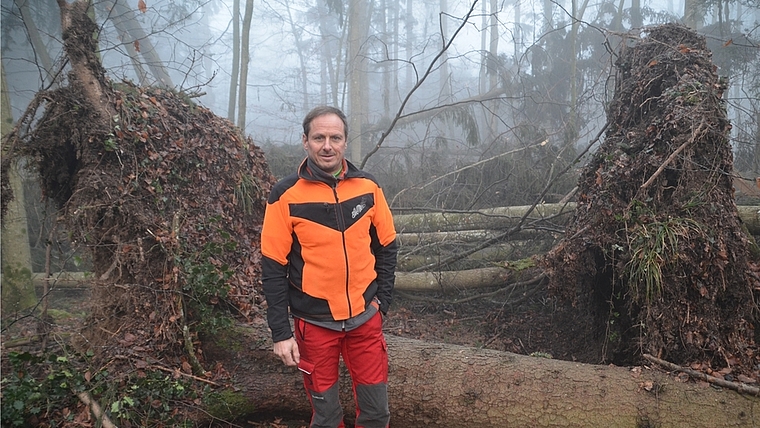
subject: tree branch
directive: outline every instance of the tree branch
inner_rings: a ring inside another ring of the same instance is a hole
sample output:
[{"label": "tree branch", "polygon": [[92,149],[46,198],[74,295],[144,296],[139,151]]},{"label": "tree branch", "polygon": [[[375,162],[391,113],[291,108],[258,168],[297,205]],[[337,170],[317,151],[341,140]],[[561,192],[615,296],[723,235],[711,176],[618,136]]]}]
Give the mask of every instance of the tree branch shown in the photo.
[{"label": "tree branch", "polygon": [[724,387],[743,393],[760,396],[760,388],[751,386],[741,383],[728,381],[694,370],[680,366],[675,364],[655,357],[649,354],[644,354],[642,355],[645,359],[671,370],[685,373],[694,378],[702,380],[719,386]]},{"label": "tree branch", "polygon": [[449,48],[456,38],[459,33],[469,21],[470,17],[473,13],[478,0],[474,0],[470,8],[457,29],[449,40],[431,61],[428,66],[425,72],[422,76],[407,94],[401,104],[397,113],[385,132],[383,133],[373,149],[364,157],[359,168],[363,168],[370,156],[377,152],[386,138],[394,128],[411,97],[431,73],[433,68],[438,61]]}]

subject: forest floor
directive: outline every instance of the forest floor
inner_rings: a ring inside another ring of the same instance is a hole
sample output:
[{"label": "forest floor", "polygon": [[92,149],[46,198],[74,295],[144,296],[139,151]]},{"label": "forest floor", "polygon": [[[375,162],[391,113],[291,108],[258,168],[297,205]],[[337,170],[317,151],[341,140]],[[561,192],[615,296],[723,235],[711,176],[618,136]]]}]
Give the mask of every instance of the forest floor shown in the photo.
[{"label": "forest floor", "polygon": [[[548,296],[545,285],[536,285],[541,288],[529,298],[515,304],[510,303],[516,296],[489,296],[462,303],[440,303],[447,297],[453,301],[455,296],[436,297],[431,303],[422,296],[416,296],[414,300],[398,295],[384,323],[384,331],[388,334],[428,341],[491,349],[527,355],[533,353],[549,354],[555,358],[592,363],[595,354],[578,355],[578,337],[559,332],[567,330],[567,324],[571,323],[556,306],[556,300]],[[463,297],[469,297],[477,293],[490,294],[490,290],[478,290]]]},{"label": "forest floor", "polygon": [[[522,299],[506,292],[493,294],[494,290],[482,289],[442,295],[412,295],[397,293],[392,308],[384,322],[384,330],[386,334],[428,341],[498,350],[522,354],[540,353],[544,356],[550,355],[555,358],[587,362],[594,355],[578,355],[574,350],[586,348],[578,345],[578,335],[561,334],[572,321],[565,318],[557,307],[554,299],[547,296],[546,286],[542,284],[527,298]],[[87,306],[91,300],[89,290],[81,288],[55,290],[50,296],[48,312],[54,322],[50,325],[49,346],[60,338],[70,337],[77,334],[88,314]],[[248,419],[230,426],[281,428],[293,428],[307,426],[308,421],[296,420],[268,415],[253,415]],[[23,342],[24,338],[36,336],[39,331],[37,318],[29,317],[4,330],[2,337],[2,344]],[[31,351],[40,345],[36,343],[2,350]],[[472,298],[464,303],[450,303],[457,299]],[[522,300],[517,304],[510,304],[516,300]],[[478,295],[485,297],[473,298]]]}]

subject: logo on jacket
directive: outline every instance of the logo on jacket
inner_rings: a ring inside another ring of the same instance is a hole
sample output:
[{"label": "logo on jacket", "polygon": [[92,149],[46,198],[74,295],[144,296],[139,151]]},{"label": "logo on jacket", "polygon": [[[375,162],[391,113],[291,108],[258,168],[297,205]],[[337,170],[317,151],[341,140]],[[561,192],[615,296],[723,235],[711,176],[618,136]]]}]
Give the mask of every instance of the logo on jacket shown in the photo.
[{"label": "logo on jacket", "polygon": [[366,201],[362,200],[362,202],[355,207],[352,211],[351,216],[352,214],[352,219],[354,219],[359,215],[360,215],[363,210],[367,207],[367,205]]}]

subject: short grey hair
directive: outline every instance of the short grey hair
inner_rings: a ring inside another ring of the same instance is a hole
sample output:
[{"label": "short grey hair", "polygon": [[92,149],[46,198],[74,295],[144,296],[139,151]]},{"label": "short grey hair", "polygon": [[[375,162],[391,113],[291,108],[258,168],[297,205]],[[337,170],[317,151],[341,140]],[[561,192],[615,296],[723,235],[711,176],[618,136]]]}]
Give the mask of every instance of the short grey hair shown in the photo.
[{"label": "short grey hair", "polygon": [[339,109],[335,107],[329,106],[319,106],[312,109],[305,117],[302,124],[303,128],[304,135],[308,138],[311,126],[311,122],[316,118],[322,116],[330,114],[334,114],[338,116],[343,123],[344,127],[344,132],[346,139],[348,136],[348,129],[347,118],[345,114]]}]

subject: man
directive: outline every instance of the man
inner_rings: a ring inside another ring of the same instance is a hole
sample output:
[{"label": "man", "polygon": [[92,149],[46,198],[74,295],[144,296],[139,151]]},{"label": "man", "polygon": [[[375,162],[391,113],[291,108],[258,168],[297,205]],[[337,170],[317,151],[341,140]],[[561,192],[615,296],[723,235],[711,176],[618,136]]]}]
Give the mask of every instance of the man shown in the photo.
[{"label": "man", "polygon": [[[347,145],[347,118],[338,108],[324,106],[313,109],[304,119],[302,142],[307,155],[296,173],[281,180],[273,188],[267,204],[262,231],[263,285],[268,305],[267,316],[274,343],[274,352],[287,366],[297,366],[303,374],[304,385],[313,409],[311,427],[343,427],[343,413],[338,391],[339,361],[341,356],[352,378],[357,427],[387,427],[390,419],[387,394],[388,361],[386,344],[382,331],[382,318],[391,304],[395,275],[397,249],[393,219],[382,190],[371,175],[358,169],[344,158]],[[294,317],[295,338],[289,320],[289,312]]]}]

